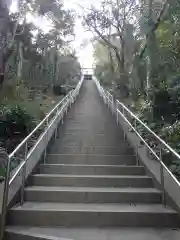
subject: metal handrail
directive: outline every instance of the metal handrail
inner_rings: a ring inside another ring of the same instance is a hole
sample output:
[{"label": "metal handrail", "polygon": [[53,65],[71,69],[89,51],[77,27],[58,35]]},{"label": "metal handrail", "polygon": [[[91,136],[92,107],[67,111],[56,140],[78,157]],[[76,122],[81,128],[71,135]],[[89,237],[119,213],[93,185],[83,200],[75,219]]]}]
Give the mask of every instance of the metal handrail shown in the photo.
[{"label": "metal handrail", "polygon": [[180,155],[172,148],[162,139],[155,133],[143,122],[133,113],[121,102],[120,103],[117,99],[117,103],[121,105],[128,113],[142,125],[157,139],[158,139],[159,142],[163,145],[172,153],[180,160]]},{"label": "metal handrail", "polygon": [[[103,88],[97,80],[95,77],[94,80],[100,94],[103,98],[105,103],[111,108],[112,112],[116,112],[117,121],[117,125],[119,121],[119,114],[123,119],[130,127],[136,134],[139,138],[146,146],[158,161],[159,161],[160,165],[160,180],[162,191],[162,201],[165,206],[166,204],[166,200],[164,182],[164,170],[168,171],[167,172],[176,184],[180,187],[180,183],[177,179],[173,174],[163,162],[162,150],[165,148],[176,157],[180,160],[180,155],[173,149],[162,139],[155,133],[143,122],[133,113],[121,102],[118,100],[115,101],[116,104],[114,104],[114,99],[112,94],[105,90]],[[137,122],[146,129],[146,131],[154,136],[156,140],[160,143],[160,152],[159,157],[157,154],[152,148],[140,134],[137,129]],[[125,111],[129,113],[130,115],[134,120],[134,127],[132,124],[127,118],[125,115]]]},{"label": "metal handrail", "polygon": [[72,92],[71,90],[70,94],[69,92],[67,96],[66,96],[53,108],[46,116],[34,129],[23,141],[19,144],[9,156],[9,158],[12,158],[19,150],[31,137],[33,134],[34,136],[35,131],[36,133],[38,129],[39,130],[42,125],[43,127],[43,125],[46,121],[47,119],[48,121],[49,116],[51,116],[54,111],[57,110],[57,109],[68,97]]},{"label": "metal handrail", "polygon": [[[3,240],[6,219],[6,215],[8,203],[8,198],[9,188],[11,184],[12,184],[22,170],[21,194],[21,204],[25,203],[24,202],[24,188],[26,176],[26,168],[27,162],[28,160],[43,138],[47,135],[48,131],[55,121],[60,117],[59,122],[64,115],[66,113],[69,106],[71,107],[79,93],[83,80],[83,75],[81,79],[75,89],[71,91],[59,102],[33,130],[15,149],[10,155],[9,153],[8,160],[6,170],[6,175],[4,183],[3,201],[2,206],[1,222],[0,231],[0,240]],[[12,160],[18,151],[25,146],[25,152],[23,160],[15,171],[11,177],[11,166]],[[42,127],[46,122],[46,126],[43,133],[41,134],[35,143],[30,149],[29,152],[27,146],[28,142],[34,134],[38,132]],[[46,148],[47,146],[46,145],[44,150],[46,153]],[[50,123],[49,121],[50,118]]]}]

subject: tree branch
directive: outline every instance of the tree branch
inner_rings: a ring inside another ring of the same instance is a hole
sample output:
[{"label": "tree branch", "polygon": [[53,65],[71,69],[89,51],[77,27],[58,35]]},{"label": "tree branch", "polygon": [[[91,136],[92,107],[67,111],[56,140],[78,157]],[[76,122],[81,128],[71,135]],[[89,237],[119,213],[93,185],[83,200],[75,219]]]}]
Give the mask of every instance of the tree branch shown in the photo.
[{"label": "tree branch", "polygon": [[[147,38],[148,38],[150,34],[151,33],[155,31],[158,27],[162,21],[163,16],[165,11],[166,11],[168,4],[168,0],[166,0],[166,2],[164,3],[160,13],[155,24],[154,25],[150,33],[149,34],[147,34]],[[141,59],[142,58],[146,50],[147,46],[147,42],[146,42],[143,49],[141,51],[139,55]]]}]

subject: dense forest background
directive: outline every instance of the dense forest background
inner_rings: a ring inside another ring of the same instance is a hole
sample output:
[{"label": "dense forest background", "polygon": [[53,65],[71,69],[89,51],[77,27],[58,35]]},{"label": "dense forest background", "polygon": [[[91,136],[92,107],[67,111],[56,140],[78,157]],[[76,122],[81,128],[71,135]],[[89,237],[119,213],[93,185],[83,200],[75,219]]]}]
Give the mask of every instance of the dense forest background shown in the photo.
[{"label": "dense forest background", "polygon": [[[11,0],[1,0],[0,5],[0,147],[9,153],[37,124],[43,118],[56,102],[60,100],[62,96],[75,86],[81,75],[81,67],[76,56],[76,50],[72,48],[75,33],[74,29],[77,17],[82,19],[82,24],[86,31],[90,31],[93,37],[92,42],[94,49],[94,67],[96,77],[104,87],[133,110],[148,126],[180,154],[180,0],[102,0],[100,5],[83,8],[83,14],[79,17],[75,11],[66,9],[61,0],[18,0],[18,8],[15,13],[9,12]],[[169,168],[179,177],[180,173],[180,161],[169,156],[165,160]],[[137,126],[151,146],[158,145],[141,127]],[[48,22],[48,27],[42,26],[44,21]]]},{"label": "dense forest background", "polygon": [[[101,2],[99,9],[93,6],[85,12],[83,23],[87,30],[92,32],[94,36],[93,41],[94,46],[95,70],[95,75],[102,85],[133,110],[139,118],[143,120],[146,124],[180,154],[180,0],[174,0],[106,0]],[[169,156],[166,159],[166,163],[174,173],[178,176],[180,175],[180,161]],[[151,146],[156,146],[158,143],[144,132],[144,129],[139,129]]]},{"label": "dense forest background", "polygon": [[33,1],[27,0],[19,0],[18,3],[17,11],[11,13],[10,8],[12,1],[2,0],[0,3],[0,148],[9,153],[14,149],[17,145],[44,117],[59,100],[70,90],[75,87],[80,78],[81,72],[81,68],[71,43],[74,38],[74,29],[76,13],[74,11],[65,9],[62,1],[50,0],[37,0]]}]

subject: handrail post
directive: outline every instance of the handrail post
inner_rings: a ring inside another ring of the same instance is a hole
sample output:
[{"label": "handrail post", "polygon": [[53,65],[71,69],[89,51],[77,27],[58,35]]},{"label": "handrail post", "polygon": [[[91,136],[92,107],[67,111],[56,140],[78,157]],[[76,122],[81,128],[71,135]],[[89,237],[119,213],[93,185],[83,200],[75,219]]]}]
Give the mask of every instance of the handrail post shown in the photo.
[{"label": "handrail post", "polygon": [[[66,97],[65,96],[48,114],[34,129],[14,150],[10,155],[7,155],[7,158],[5,170],[5,178],[3,184],[3,193],[2,206],[2,210],[0,218],[0,240],[3,240],[6,222],[6,218],[8,205],[9,201],[8,199],[9,187],[16,177],[20,175],[19,174],[22,170],[22,179],[20,193],[20,204],[23,204],[24,200],[24,191],[26,176],[27,165],[28,149],[28,141],[33,134],[35,133],[43,127],[44,132],[43,133],[43,137],[41,137],[41,140],[44,141],[45,146],[44,151],[44,163],[46,158],[47,153],[48,135],[49,123],[52,119],[50,118],[55,115],[54,114],[57,107],[57,114],[61,115],[63,112],[64,115],[64,108],[60,108],[62,113],[59,113],[58,108],[61,104],[65,106]],[[25,152],[23,161],[18,169],[15,174],[14,173],[12,179],[11,177],[11,163],[13,158],[18,151],[25,146]],[[80,82],[81,84],[77,86],[75,90],[70,93],[70,97],[72,97],[72,102],[73,104],[75,98],[79,92],[79,90],[82,84],[82,82]],[[74,92],[76,92],[76,96],[74,98]],[[71,100],[70,98],[70,102],[71,104]],[[66,103],[69,104],[69,102]]]},{"label": "handrail post", "polygon": [[[45,145],[44,156],[44,165],[46,161],[47,151],[47,140],[48,142],[47,137],[48,131],[44,137],[45,137],[45,143],[46,147]],[[48,127],[49,123],[48,118],[47,117],[46,124],[46,129]]]},{"label": "handrail post", "polygon": [[28,147],[28,142],[26,142],[25,145],[24,160],[24,165],[22,171],[22,180],[20,198],[20,205],[23,205],[24,203],[24,190],[25,186],[26,172],[27,159]]},{"label": "handrail post", "polygon": [[71,101],[72,101],[71,97],[72,93],[70,91],[70,104],[69,102],[70,109],[72,104]]},{"label": "handrail post", "polygon": [[[135,151],[136,151],[136,165],[138,166],[139,165],[138,152],[138,143],[137,143]],[[134,120],[134,127],[136,134],[137,132],[137,122],[135,118]]]},{"label": "handrail post", "polygon": [[62,114],[61,121],[62,125],[64,122],[63,117],[64,119],[64,109],[62,109]]},{"label": "handrail post", "polygon": [[[125,118],[125,110],[123,106],[122,107],[122,113]],[[125,130],[123,130],[124,140],[126,140],[126,135]]]},{"label": "handrail post", "polygon": [[114,102],[115,104],[114,97],[112,94],[112,104],[111,109],[112,107],[111,111],[112,109],[112,115],[114,115],[114,104],[115,106]]},{"label": "handrail post", "polygon": [[72,104],[74,104],[74,98],[73,93],[71,97],[72,97]]},{"label": "handrail post", "polygon": [[[137,153],[139,150],[142,141],[145,145],[155,157],[158,161],[160,165],[160,172],[158,178],[158,182],[160,182],[160,186],[162,191],[162,203],[165,207],[167,203],[166,188],[165,180],[166,172],[180,189],[180,183],[179,181],[172,171],[164,164],[163,159],[163,153],[164,149],[167,149],[174,156],[179,160],[180,160],[180,154],[178,153],[154,132],[137,116],[126,107],[123,103],[116,100],[116,116],[117,126],[119,122],[119,113],[124,120],[123,126],[129,126],[137,135],[140,141],[137,146]],[[160,144],[159,151],[160,149],[160,154],[157,154],[156,149],[155,150],[151,147],[146,139],[144,139],[140,132],[139,133],[137,128],[140,126],[143,127],[148,133],[152,134],[152,135]],[[107,104],[108,98],[108,91],[105,91],[98,81],[95,78],[95,82],[101,94],[100,94],[103,98],[104,101],[106,105]],[[135,118],[135,127],[132,122],[132,121],[129,120],[129,115],[131,116],[131,120]],[[126,140],[127,136],[126,132],[125,131],[123,127],[124,140]],[[141,160],[138,157],[137,161]],[[169,190],[168,188],[167,191]]]},{"label": "handrail post", "polygon": [[[58,127],[58,125],[55,130],[54,137],[56,139],[57,139]],[[56,113],[58,117],[59,109],[57,107],[57,113]]]},{"label": "handrail post", "polygon": [[58,125],[55,130],[54,137],[55,141],[57,138],[58,127]]},{"label": "handrail post", "polygon": [[69,95],[67,98],[65,110],[66,114],[67,115],[69,104]]},{"label": "handrail post", "polygon": [[108,92],[107,94],[108,105],[108,109],[110,107],[109,94]]},{"label": "handrail post", "polygon": [[164,168],[162,162],[163,164],[163,156],[162,151],[162,147],[160,144],[160,178],[161,184],[162,198],[162,203],[165,207],[166,205],[166,195],[165,190],[164,175]]},{"label": "handrail post", "polygon": [[0,240],[3,240],[4,236],[5,227],[6,223],[6,217],[8,201],[9,184],[11,168],[11,158],[8,156],[6,171],[5,176],[4,187],[3,196],[2,209],[1,218],[0,235]]},{"label": "handrail post", "polygon": [[118,107],[118,103],[116,99],[116,115],[117,127],[119,124],[119,118]]}]

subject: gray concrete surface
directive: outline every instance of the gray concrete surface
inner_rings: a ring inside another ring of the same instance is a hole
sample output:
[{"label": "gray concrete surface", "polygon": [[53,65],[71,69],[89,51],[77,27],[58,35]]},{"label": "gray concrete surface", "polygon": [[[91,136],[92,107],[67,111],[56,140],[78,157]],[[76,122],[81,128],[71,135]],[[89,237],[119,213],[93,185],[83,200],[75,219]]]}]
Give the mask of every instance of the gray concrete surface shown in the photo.
[{"label": "gray concrete surface", "polygon": [[[103,229],[103,228],[99,229],[95,228],[48,228],[26,227],[17,227],[14,229],[12,228],[8,230],[12,234],[15,230],[19,232],[19,233],[32,235],[32,236],[36,234],[41,234],[49,236],[54,236],[62,238],[64,238],[67,240],[71,239],[72,240],[179,240],[180,238],[180,233],[178,229],[163,229],[141,228],[122,228],[118,229],[112,228]],[[10,240],[14,240],[16,236],[14,236],[10,239],[9,237]]]},{"label": "gray concrete surface", "polygon": [[95,154],[53,154],[49,154],[46,160],[46,163],[53,164],[83,164],[102,165],[127,165],[135,165],[136,163],[136,157],[133,155],[125,155],[127,156],[121,155],[115,155]]},{"label": "gray concrete surface", "polygon": [[67,165],[61,164],[41,164],[39,169],[40,173],[51,174],[77,174],[82,174],[93,175],[91,174],[98,175],[145,175],[145,172],[144,167],[140,166],[129,166],[109,165],[87,165],[65,164]]},{"label": "gray concrete surface", "polygon": [[[103,103],[97,91],[95,84],[91,81],[85,81],[80,95],[76,103],[69,112],[65,121],[58,131],[58,137],[50,147],[48,155],[44,165],[39,166],[36,172],[30,178],[29,185],[25,190],[25,197],[26,201],[23,206],[16,205],[8,212],[8,223],[9,223],[7,239],[20,240],[19,236],[26,240],[28,238],[22,233],[27,233],[30,237],[33,232],[39,234],[64,238],[82,240],[99,240],[103,239],[126,240],[137,239],[166,240],[171,235],[172,240],[178,239],[179,235],[178,231],[170,229],[154,229],[151,227],[171,227],[175,228],[179,226],[179,218],[177,212],[170,207],[164,207],[161,203],[161,191],[154,188],[152,177],[145,175],[144,168],[136,166],[136,159],[135,154],[129,143],[123,139],[123,131],[116,124],[115,118]],[[94,229],[86,229],[81,227],[94,227]],[[142,227],[150,227],[134,229],[135,226]],[[117,229],[109,229],[109,227],[120,227]],[[132,228],[120,228],[124,226],[128,226]],[[73,225],[80,228],[72,229]],[[32,236],[32,240],[37,238]]]},{"label": "gray concrete surface", "polygon": [[153,183],[152,178],[145,175],[146,176],[130,175],[122,175],[124,176],[118,175],[85,175],[65,174],[33,174],[35,175],[31,176],[30,182],[34,185],[39,186],[67,186],[86,187],[90,186],[103,187],[145,187],[149,188],[153,187]]}]

